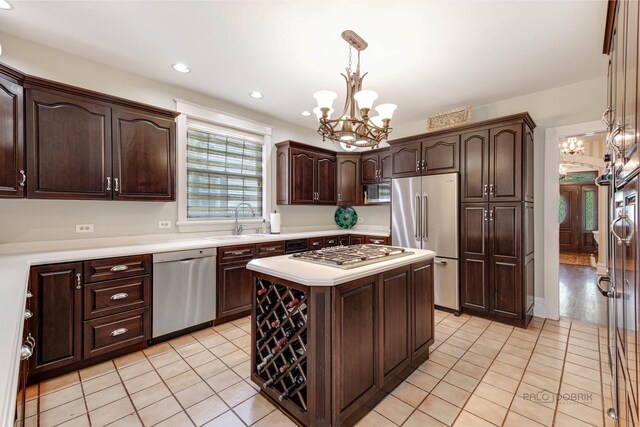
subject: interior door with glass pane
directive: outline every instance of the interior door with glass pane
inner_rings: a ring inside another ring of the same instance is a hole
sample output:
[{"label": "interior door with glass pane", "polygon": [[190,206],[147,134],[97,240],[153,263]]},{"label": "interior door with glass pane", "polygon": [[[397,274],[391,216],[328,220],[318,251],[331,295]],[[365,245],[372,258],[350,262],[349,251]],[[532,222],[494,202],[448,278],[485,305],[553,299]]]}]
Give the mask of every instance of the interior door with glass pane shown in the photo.
[{"label": "interior door with glass pane", "polygon": [[580,252],[593,253],[597,250],[597,245],[593,231],[598,230],[598,188],[594,185],[582,185],[580,201],[581,205],[581,227],[579,239]]}]

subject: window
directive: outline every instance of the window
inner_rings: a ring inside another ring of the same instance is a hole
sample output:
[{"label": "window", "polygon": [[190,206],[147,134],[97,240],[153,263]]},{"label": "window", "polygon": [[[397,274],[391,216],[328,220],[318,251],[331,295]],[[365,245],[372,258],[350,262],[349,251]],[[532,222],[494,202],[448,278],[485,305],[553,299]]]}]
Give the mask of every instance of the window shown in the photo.
[{"label": "window", "polygon": [[[186,213],[187,219],[220,219],[234,217],[237,204],[247,202],[253,209],[257,218],[261,218],[263,214],[263,151],[262,136],[220,127],[190,120],[187,124],[187,206]],[[251,217],[251,211],[245,208],[239,210],[239,217]]]}]

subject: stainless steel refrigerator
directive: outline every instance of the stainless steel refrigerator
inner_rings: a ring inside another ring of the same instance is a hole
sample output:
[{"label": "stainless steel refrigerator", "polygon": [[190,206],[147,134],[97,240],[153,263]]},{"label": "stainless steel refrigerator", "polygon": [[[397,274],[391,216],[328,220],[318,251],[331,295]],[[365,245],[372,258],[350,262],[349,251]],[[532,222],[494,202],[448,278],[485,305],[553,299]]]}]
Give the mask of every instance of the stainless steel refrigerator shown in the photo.
[{"label": "stainless steel refrigerator", "polygon": [[392,179],[392,245],[433,250],[436,254],[434,269],[435,305],[460,313],[459,291],[458,208],[458,173],[448,174]]}]

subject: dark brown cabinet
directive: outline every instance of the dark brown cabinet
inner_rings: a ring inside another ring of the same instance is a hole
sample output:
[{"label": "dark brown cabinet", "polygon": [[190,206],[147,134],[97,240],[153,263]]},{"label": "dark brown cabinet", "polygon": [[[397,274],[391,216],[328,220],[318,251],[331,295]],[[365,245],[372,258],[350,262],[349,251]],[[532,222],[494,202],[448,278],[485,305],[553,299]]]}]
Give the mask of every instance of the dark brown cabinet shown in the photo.
[{"label": "dark brown cabinet", "polygon": [[522,130],[523,126],[520,124],[514,124],[497,127],[490,129],[489,174],[489,201],[496,202],[519,201],[522,199],[523,166],[522,159],[523,161],[522,151],[523,145]]},{"label": "dark brown cabinet", "polygon": [[60,93],[28,89],[26,96],[26,131],[28,163],[27,196],[33,198],[78,199],[108,199],[112,198],[111,183],[111,108],[107,105]]},{"label": "dark brown cabinet", "polygon": [[363,236],[365,245],[366,244],[374,244],[385,245],[389,245],[389,237],[375,236]]},{"label": "dark brown cabinet", "polygon": [[175,119],[176,113],[40,79],[28,77],[25,82],[26,94],[27,197],[31,198],[171,201],[175,200]]},{"label": "dark brown cabinet", "polygon": [[31,303],[33,315],[30,321],[32,334],[36,341],[35,351],[30,360],[30,374],[36,375],[80,362],[82,358],[82,263],[78,262],[34,267],[31,269],[29,287],[32,294]]},{"label": "dark brown cabinet", "polygon": [[392,168],[391,175],[395,178],[456,172],[459,170],[459,135],[449,135],[435,136],[431,137],[427,134],[416,137],[412,137],[406,138],[392,142],[391,155]]},{"label": "dark brown cabinet", "polygon": [[218,292],[217,317],[227,317],[237,315],[245,315],[247,311],[251,309],[251,273],[246,267],[249,261],[241,261],[218,265],[218,281],[217,286]]},{"label": "dark brown cabinet", "polygon": [[339,153],[336,155],[337,161],[337,201],[338,205],[344,205],[348,206],[361,204],[360,168],[360,155],[356,154],[345,154]]},{"label": "dark brown cabinet", "polygon": [[486,129],[469,132],[461,135],[461,174],[460,197],[462,203],[472,203],[488,201],[489,187],[489,131]]},{"label": "dark brown cabinet", "polygon": [[429,346],[434,340],[435,323],[433,315],[434,297],[434,282],[433,261],[422,262],[411,266],[411,288],[410,301],[412,305],[410,313],[412,317],[411,324],[411,359],[414,360],[427,351]]},{"label": "dark brown cabinet", "polygon": [[121,110],[113,110],[112,115],[113,145],[113,198],[121,200],[175,200],[174,190],[175,146],[175,121],[141,113]]},{"label": "dark brown cabinet", "polygon": [[394,178],[400,178],[421,175],[421,163],[422,147],[421,142],[411,142],[396,145],[392,145],[390,153],[391,155],[391,176]]},{"label": "dark brown cabinet", "polygon": [[374,184],[382,182],[388,182],[391,177],[391,153],[389,148],[383,148],[381,149],[373,150],[361,155],[361,171],[362,169],[361,180],[361,184]]},{"label": "dark brown cabinet", "polygon": [[336,174],[337,170],[336,153],[292,141],[285,141],[277,144],[276,160],[277,164],[277,204],[292,205],[296,204],[305,205],[315,204],[336,205]]},{"label": "dark brown cabinet", "polygon": [[20,198],[24,196],[24,189],[26,178],[24,159],[24,101],[22,84],[24,77],[15,70],[0,64],[0,198],[8,197],[15,198]]},{"label": "dark brown cabinet", "polygon": [[489,312],[489,246],[488,204],[472,204],[466,203],[461,206],[460,218],[461,252],[461,271],[460,286],[461,304],[463,308],[471,309],[485,313]]}]

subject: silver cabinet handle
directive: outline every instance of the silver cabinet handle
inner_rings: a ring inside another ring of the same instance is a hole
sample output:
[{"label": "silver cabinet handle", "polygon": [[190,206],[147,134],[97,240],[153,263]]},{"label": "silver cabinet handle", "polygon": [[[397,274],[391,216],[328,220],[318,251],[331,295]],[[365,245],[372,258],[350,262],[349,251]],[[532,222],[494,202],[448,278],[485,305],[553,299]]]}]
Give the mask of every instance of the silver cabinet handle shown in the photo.
[{"label": "silver cabinet handle", "polygon": [[27,309],[25,309],[24,318],[25,320],[33,317],[33,312]]},{"label": "silver cabinet handle", "polygon": [[484,221],[488,221],[488,211],[484,209],[483,210]]},{"label": "silver cabinet handle", "polygon": [[612,124],[612,123],[609,119],[609,114],[613,111],[611,107],[609,106],[608,106],[603,113],[601,119],[602,123],[607,127],[608,130]]},{"label": "silver cabinet handle", "polygon": [[623,129],[624,128],[620,125],[616,125],[618,126],[611,132],[607,138],[607,146],[612,148],[616,154],[620,152],[620,147],[615,144],[615,139],[618,135]]},{"label": "silver cabinet handle", "polygon": [[128,332],[128,329],[126,328],[118,328],[120,329],[113,330],[110,334],[110,336],[114,337],[117,336],[124,334]]},{"label": "silver cabinet handle", "polygon": [[442,265],[446,265],[448,264],[447,261],[443,260],[436,260],[435,263],[438,264]]},{"label": "silver cabinet handle", "polygon": [[[610,227],[611,232],[617,239],[619,244],[625,243],[629,243],[634,235],[634,231],[633,222],[629,218],[627,214],[620,214],[617,219],[613,221]],[[626,220],[631,224],[629,236],[622,238],[616,233],[615,228],[616,224],[622,220]]]},{"label": "silver cabinet handle", "polygon": [[312,246],[316,246],[320,245],[320,242],[314,242],[313,241]]},{"label": "silver cabinet handle", "polygon": [[422,165],[422,170],[425,171],[426,171],[426,169],[425,160],[423,160],[421,161]]},{"label": "silver cabinet handle", "polygon": [[341,193],[338,193],[338,201],[340,204],[341,200]]},{"label": "silver cabinet handle", "polygon": [[114,178],[114,191],[119,192],[119,180],[118,178]]},{"label": "silver cabinet handle", "polygon": [[484,188],[483,186],[484,190],[483,192],[485,197],[486,196],[488,195],[488,184],[484,184]]},{"label": "silver cabinet handle", "polygon": [[489,194],[492,195],[496,195],[494,194],[495,188],[494,184],[490,184],[489,187]]},{"label": "silver cabinet handle", "polygon": [[77,273],[76,276],[76,289],[81,289],[82,285],[82,277],[81,273]]},{"label": "silver cabinet handle", "polygon": [[106,190],[111,190],[111,177],[107,177],[106,179],[107,181],[107,185]]},{"label": "silver cabinet handle", "polygon": [[251,251],[249,250],[244,250],[240,251],[236,251],[230,252],[230,254],[235,255],[242,255],[246,253],[248,253]]},{"label": "silver cabinet handle", "polygon": [[423,193],[424,203],[424,213],[423,211],[424,221],[423,238],[426,243],[428,240],[429,235],[428,226],[428,197],[427,193]]},{"label": "silver cabinet handle", "polygon": [[27,344],[22,344],[20,351],[20,360],[26,360],[30,358],[33,354],[33,349],[34,348]]},{"label": "silver cabinet handle", "polygon": [[490,210],[489,211],[489,221],[493,221],[494,219],[494,210],[492,209]]},{"label": "silver cabinet handle", "polygon": [[384,243],[384,240],[381,240],[373,239],[370,241],[374,244],[380,244]]},{"label": "silver cabinet handle", "polygon": [[26,180],[27,178],[24,170],[20,170],[19,172],[21,176],[21,180],[19,184],[20,187],[24,187],[26,183]]},{"label": "silver cabinet handle", "polygon": [[415,198],[415,205],[414,209],[415,226],[414,234],[416,241],[420,241],[420,233],[419,229],[420,219],[421,218],[420,213],[420,197],[418,193],[416,193]]},{"label": "silver cabinet handle", "polygon": [[420,163],[419,159],[416,163],[416,172],[419,172],[420,170]]},{"label": "silver cabinet handle", "polygon": [[123,299],[128,297],[128,294],[126,293],[116,293],[110,297],[110,300],[116,300]]},{"label": "silver cabinet handle", "polygon": [[610,278],[606,276],[600,276],[597,280],[597,287],[599,292],[604,296],[609,298],[613,298],[615,294],[614,293],[614,292],[608,289],[604,289],[601,285],[602,282],[605,282],[610,283]]},{"label": "silver cabinet handle", "polygon": [[32,292],[28,290],[27,291],[26,296],[27,300],[28,298],[32,298],[33,296]]},{"label": "silver cabinet handle", "polygon": [[111,267],[110,271],[115,272],[125,271],[129,269],[130,268],[126,265],[118,265]]}]

